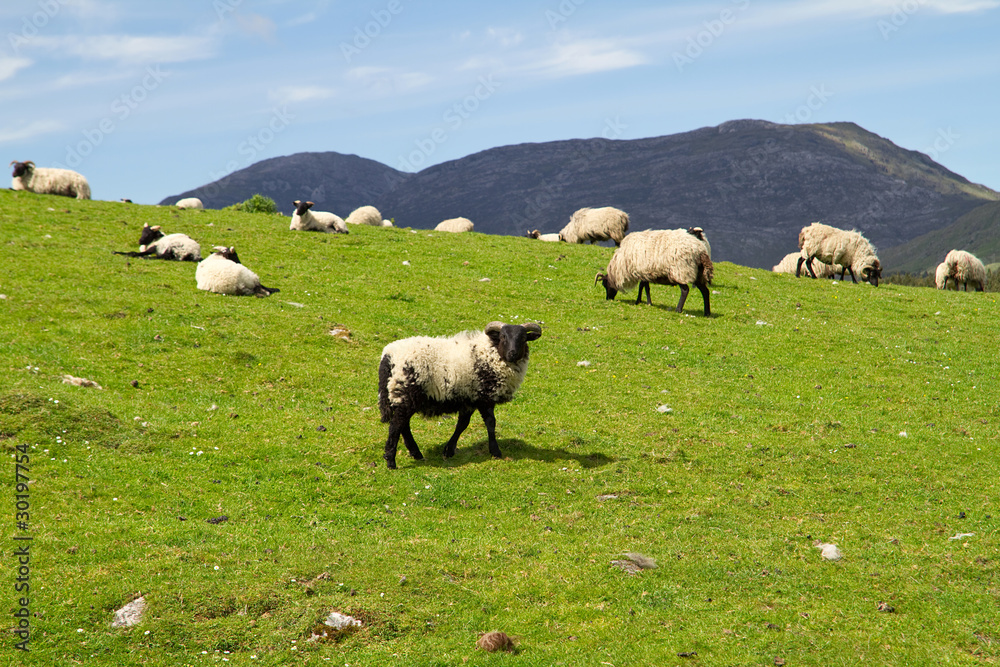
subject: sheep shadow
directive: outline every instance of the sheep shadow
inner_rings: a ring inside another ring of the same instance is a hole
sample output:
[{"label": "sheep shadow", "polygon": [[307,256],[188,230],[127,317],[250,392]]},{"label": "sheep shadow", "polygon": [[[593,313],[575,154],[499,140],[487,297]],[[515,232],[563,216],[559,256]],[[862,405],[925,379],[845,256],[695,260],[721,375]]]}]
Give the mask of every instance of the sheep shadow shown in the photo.
[{"label": "sheep shadow", "polygon": [[[524,460],[533,460],[550,463],[570,460],[575,461],[577,466],[586,469],[602,467],[617,462],[615,458],[599,452],[571,452],[564,448],[539,448],[531,445],[520,439],[498,439],[498,444],[505,458],[513,461]],[[491,460],[487,439],[462,446],[460,442],[455,458],[447,459],[442,458],[443,447],[436,446],[424,451],[424,459],[413,463],[450,468],[479,463]],[[399,456],[407,456],[404,449]]]}]

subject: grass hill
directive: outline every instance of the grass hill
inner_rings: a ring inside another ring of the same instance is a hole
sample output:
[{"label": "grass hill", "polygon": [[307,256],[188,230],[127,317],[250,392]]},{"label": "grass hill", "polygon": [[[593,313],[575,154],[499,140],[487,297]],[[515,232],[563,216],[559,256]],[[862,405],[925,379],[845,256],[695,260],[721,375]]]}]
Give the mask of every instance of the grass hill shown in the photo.
[{"label": "grass hill", "polygon": [[926,272],[933,274],[937,264],[944,260],[944,256],[950,249],[962,249],[970,251],[988,265],[1000,262],[1000,202],[990,202],[974,209],[946,227],[928,233],[881,253],[886,265],[893,267],[894,271],[915,273]]},{"label": "grass hill", "polygon": [[[653,306],[635,305],[626,294],[609,303],[592,281],[612,250],[476,233],[455,235],[407,229],[353,228],[348,236],[288,232],[286,218],[225,211],[192,211],[68,199],[0,190],[0,444],[8,456],[6,608],[27,609],[31,654],[18,653],[8,632],[1,651],[26,664],[452,665],[457,664],[989,664],[1000,659],[998,548],[998,364],[995,350],[996,295],[799,279],[721,261],[716,267],[711,318],[703,318],[697,292],[682,315],[672,311],[679,290],[653,285]],[[454,417],[412,422],[425,462],[399,457],[399,471],[387,471],[380,456],[386,433],[376,408],[377,364],[384,344],[414,334],[446,335],[493,320],[542,322],[526,379],[514,401],[496,410],[503,461],[488,458],[483,424],[474,420],[451,461],[440,460]],[[196,290],[193,264],[139,260],[110,254],[135,247],[143,222],[191,235],[203,245],[235,245],[243,262],[281,292],[265,299],[225,297]],[[334,610],[361,618],[365,626],[338,640],[309,641],[312,629]],[[518,654],[492,657],[474,647],[478,634],[496,628],[516,638]],[[112,612],[142,594],[149,607],[141,625],[112,630]],[[15,591],[15,549],[30,544],[27,603]],[[610,565],[625,552],[644,553],[659,565],[632,575]],[[845,558],[824,562],[815,542],[837,543]],[[66,374],[98,382],[101,390],[62,383]]]},{"label": "grass hill", "polygon": [[[630,140],[586,139],[503,146],[406,174],[373,161],[331,153],[308,153],[265,161],[184,195],[208,194],[214,208],[240,201],[257,192],[273,197],[287,214],[294,199],[312,199],[320,209],[346,216],[358,203],[373,204],[400,225],[431,229],[442,220],[463,215],[473,220],[478,232],[521,237],[529,228],[556,233],[583,206],[616,206],[630,213],[632,230],[701,226],[707,231],[717,260],[770,269],[787,253],[796,250],[798,230],[814,221],[861,231],[883,251],[944,227],[983,203],[1000,199],[1000,195],[942,167],[923,153],[907,150],[852,123],[783,125],[757,120],[740,120],[667,136]],[[952,248],[929,248],[924,262]]]}]

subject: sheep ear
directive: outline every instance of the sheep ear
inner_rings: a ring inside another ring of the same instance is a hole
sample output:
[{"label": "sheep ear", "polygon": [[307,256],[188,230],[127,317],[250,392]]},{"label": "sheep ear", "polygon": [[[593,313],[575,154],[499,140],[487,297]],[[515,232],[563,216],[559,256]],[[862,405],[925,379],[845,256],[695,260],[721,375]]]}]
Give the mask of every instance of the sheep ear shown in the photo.
[{"label": "sheep ear", "polygon": [[526,322],[523,326],[526,331],[526,336],[527,340],[532,341],[537,339],[541,336],[542,332],[541,328],[539,324],[534,322]]},{"label": "sheep ear", "polygon": [[297,207],[301,205],[301,201],[299,200],[294,200],[293,203],[293,205]]},{"label": "sheep ear", "polygon": [[152,229],[154,231],[160,231],[161,227],[160,225],[155,225],[157,226],[153,226]]},{"label": "sheep ear", "polygon": [[148,228],[149,227],[148,223],[144,223],[143,228],[144,229]]}]

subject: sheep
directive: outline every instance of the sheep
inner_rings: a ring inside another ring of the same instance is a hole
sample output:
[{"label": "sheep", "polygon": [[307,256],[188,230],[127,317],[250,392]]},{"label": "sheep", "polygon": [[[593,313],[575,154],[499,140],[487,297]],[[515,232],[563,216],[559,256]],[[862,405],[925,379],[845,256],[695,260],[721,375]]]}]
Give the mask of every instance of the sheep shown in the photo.
[{"label": "sheep", "polygon": [[204,209],[203,201],[196,197],[188,197],[180,200],[175,203],[175,206],[180,209]]},{"label": "sheep", "polygon": [[[772,269],[773,272],[790,274],[795,275],[798,265],[798,261],[801,256],[801,252],[793,252],[788,254],[776,265]],[[816,274],[818,278],[832,278],[843,270],[842,266],[838,264],[830,265],[819,262],[812,262],[810,259],[810,264],[806,267],[812,269]]]},{"label": "sheep", "polygon": [[36,167],[32,161],[19,162],[13,161],[9,164],[14,167],[12,177],[12,190],[21,190],[43,194],[51,194],[72,197],[79,199],[91,199],[91,190],[86,178],[77,172],[66,169]]},{"label": "sheep", "polygon": [[136,257],[152,257],[158,259],[201,262],[200,244],[184,234],[178,233],[167,235],[163,234],[159,225],[150,227],[147,222],[143,227],[140,235],[138,252],[126,252],[114,251],[114,254]]},{"label": "sheep", "polygon": [[651,306],[650,283],[680,286],[681,295],[675,312],[681,312],[689,291],[688,284],[694,284],[702,292],[705,317],[711,316],[709,292],[707,286],[713,278],[714,268],[705,244],[694,235],[683,229],[670,230],[649,230],[628,234],[614,253],[604,273],[598,273],[594,283],[601,281],[606,290],[606,300],[613,300],[618,291],[628,290],[638,282],[640,289],[635,303],[640,304],[644,288],[647,296],[647,303]]},{"label": "sheep", "polygon": [[571,243],[593,242],[611,239],[615,241],[616,246],[620,246],[629,226],[629,215],[623,211],[612,207],[594,208],[583,208],[578,210],[571,216],[571,220],[560,232],[560,239]]},{"label": "sheep", "polygon": [[374,206],[366,205],[358,208],[351,212],[346,219],[347,224],[361,224],[379,227],[385,226],[381,213]]},{"label": "sheep", "polygon": [[686,231],[690,234],[696,237],[703,242],[706,247],[708,252],[709,258],[711,258],[711,247],[702,227],[695,227],[689,227]]},{"label": "sheep", "polygon": [[[947,288],[949,268],[947,263],[943,262],[936,267],[935,278],[935,284],[937,289],[942,290]],[[957,289],[957,282],[956,287]]]},{"label": "sheep", "polygon": [[490,454],[496,458],[503,458],[496,440],[494,406],[511,400],[525,377],[529,356],[528,342],[538,339],[542,332],[539,324],[532,322],[519,325],[493,321],[482,331],[465,331],[450,337],[412,337],[391,342],[383,349],[379,369],[378,403],[382,422],[390,425],[383,456],[389,469],[395,469],[397,445],[401,435],[411,456],[418,461],[423,459],[409,427],[411,417],[418,412],[428,417],[458,412],[458,420],[455,430],[445,445],[443,455],[446,459],[454,456],[458,439],[468,426],[473,413],[479,410],[487,429]]},{"label": "sheep", "polygon": [[531,238],[547,242],[558,242],[562,241],[560,233],[551,233],[541,234],[538,229],[531,231],[527,231],[526,236],[527,238]]},{"label": "sheep", "polygon": [[289,230],[294,231],[315,231],[348,234],[349,232],[343,219],[333,213],[309,210],[315,204],[310,201],[302,202],[296,199],[293,203],[296,208],[292,216]]},{"label": "sheep", "polygon": [[436,231],[460,233],[473,231],[474,225],[472,221],[463,217],[462,217],[445,220],[438,224],[434,229]]},{"label": "sheep", "polygon": [[816,222],[804,228],[799,233],[799,245],[801,252],[796,271],[796,276],[800,276],[802,263],[806,262],[811,276],[817,277],[812,265],[812,258],[829,265],[838,264],[842,265],[841,280],[843,280],[846,272],[850,272],[854,283],[858,283],[856,274],[860,274],[862,279],[877,287],[881,274],[881,266],[874,246],[857,231],[846,231]]},{"label": "sheep", "polygon": [[394,226],[391,220],[385,219],[383,219],[381,225],[383,227],[392,227]]},{"label": "sheep", "polygon": [[266,298],[280,289],[264,287],[255,273],[242,265],[233,247],[215,246],[211,255],[199,263],[196,272],[197,288],[221,294],[245,296],[252,295]]},{"label": "sheep", "polygon": [[[962,250],[951,250],[947,255],[943,263],[948,273],[943,283],[946,288],[948,278],[954,280],[956,288],[961,284],[967,292],[968,284],[972,283],[976,291],[984,291],[986,278],[986,270],[983,262],[969,252]],[[941,284],[937,284],[940,289],[944,288]]]}]

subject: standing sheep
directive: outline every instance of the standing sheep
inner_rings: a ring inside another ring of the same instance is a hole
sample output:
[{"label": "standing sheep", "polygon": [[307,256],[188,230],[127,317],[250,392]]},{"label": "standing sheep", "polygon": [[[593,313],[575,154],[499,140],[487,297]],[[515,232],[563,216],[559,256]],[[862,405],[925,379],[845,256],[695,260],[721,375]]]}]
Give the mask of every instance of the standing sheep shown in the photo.
[{"label": "standing sheep", "polygon": [[196,271],[197,289],[228,295],[268,297],[279,289],[263,287],[257,274],[242,265],[233,247],[216,246],[213,253],[199,263]]},{"label": "standing sheep", "polygon": [[620,246],[629,226],[629,216],[625,212],[613,207],[594,208],[583,208],[578,210],[571,216],[571,220],[560,232],[561,240],[571,243],[593,242],[611,239],[615,241],[616,246]]},{"label": "standing sheep", "polygon": [[450,337],[412,337],[391,342],[383,349],[379,370],[378,402],[382,422],[390,424],[384,454],[388,469],[395,469],[398,440],[401,435],[411,456],[418,461],[423,458],[410,429],[410,418],[418,412],[428,417],[458,412],[456,429],[445,445],[443,456],[449,458],[455,455],[457,441],[469,424],[473,413],[479,410],[487,429],[490,454],[497,459],[503,457],[495,436],[495,405],[510,401],[524,379],[529,359],[528,342],[538,339],[542,334],[540,325],[533,322],[517,325],[493,321],[482,331],[465,331]]},{"label": "standing sheep", "polygon": [[801,273],[801,265],[805,262],[814,279],[817,276],[811,265],[811,260],[816,259],[828,265],[842,264],[841,281],[847,271],[851,273],[853,283],[857,283],[857,274],[861,275],[862,280],[869,282],[877,288],[881,273],[881,266],[873,245],[857,231],[846,231],[819,223],[813,223],[800,231],[799,242],[801,253],[796,271],[797,278]]},{"label": "standing sheep", "polygon": [[525,237],[540,240],[546,242],[558,242],[562,241],[560,233],[550,233],[542,234],[538,229],[531,231],[527,231]]},{"label": "standing sheep", "polygon": [[705,316],[711,316],[708,286],[714,276],[714,268],[704,243],[694,235],[683,229],[671,230],[648,230],[627,235],[610,260],[605,273],[597,273],[595,284],[600,281],[606,289],[606,299],[613,300],[617,292],[627,290],[638,283],[639,289],[636,304],[640,304],[644,288],[647,296],[647,303],[651,306],[650,283],[679,286],[682,293],[675,312],[682,312],[689,290],[689,283],[698,287],[703,297]]},{"label": "standing sheep", "polygon": [[200,245],[188,236],[180,233],[164,235],[159,225],[150,227],[147,222],[143,227],[140,235],[138,252],[124,252],[114,251],[114,254],[136,257],[148,257],[153,256],[157,259],[201,262]]},{"label": "standing sheep", "polygon": [[969,252],[962,250],[951,250],[947,255],[943,264],[946,268],[946,277],[942,284],[938,283],[939,290],[946,287],[948,278],[954,280],[957,291],[959,284],[963,285],[966,292],[970,283],[974,286],[975,291],[984,291],[986,278],[986,271],[984,263]]},{"label": "standing sheep", "polygon": [[469,232],[473,231],[474,225],[472,221],[464,217],[460,217],[442,221],[435,227],[435,231],[452,232],[456,233]]},{"label": "standing sheep", "polygon": [[203,201],[196,197],[188,197],[180,200],[175,203],[175,206],[180,209],[204,209]]},{"label": "standing sheep", "polygon": [[361,224],[378,227],[391,226],[391,222],[387,226],[380,212],[373,206],[367,205],[358,208],[351,212],[346,219],[347,224]]},{"label": "standing sheep", "polygon": [[311,201],[303,202],[296,199],[293,203],[296,208],[292,216],[289,230],[294,231],[313,231],[348,234],[348,230],[344,220],[332,213],[328,212],[309,210],[315,204]]},{"label": "standing sheep", "polygon": [[89,184],[84,176],[72,170],[55,168],[40,168],[35,166],[33,162],[29,161],[21,162],[13,161],[9,164],[14,167],[12,175],[12,189],[28,191],[43,194],[61,195],[81,199],[91,199],[91,192]]}]

